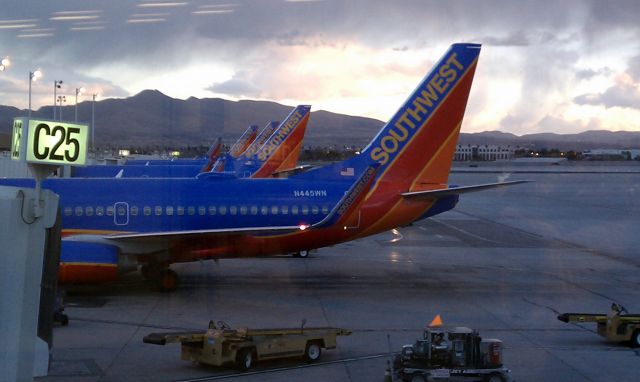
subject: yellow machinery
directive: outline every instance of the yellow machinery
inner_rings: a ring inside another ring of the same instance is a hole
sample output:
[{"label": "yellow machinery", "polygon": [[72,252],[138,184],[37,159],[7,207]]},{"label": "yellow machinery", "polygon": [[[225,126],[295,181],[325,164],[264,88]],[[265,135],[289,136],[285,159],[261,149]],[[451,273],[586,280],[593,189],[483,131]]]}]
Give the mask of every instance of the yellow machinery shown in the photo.
[{"label": "yellow machinery", "polygon": [[251,329],[244,327],[233,329],[223,321],[215,323],[211,320],[208,330],[195,332],[152,333],[144,337],[143,342],[153,344],[162,345],[181,342],[181,359],[214,366],[234,364],[241,370],[249,369],[255,361],[294,357],[302,357],[309,362],[316,361],[320,357],[322,349],[335,349],[337,344],[336,337],[340,335],[350,335],[351,331],[343,329],[327,327],[309,328],[304,328],[304,324],[298,328],[262,329]]},{"label": "yellow machinery", "polygon": [[569,313],[565,313],[558,316],[558,320],[569,323],[570,322],[580,323],[593,322],[597,323],[597,331],[599,335],[613,342],[618,342],[629,341],[633,347],[640,347],[640,314],[630,314],[620,305],[613,303],[609,313],[605,314]]}]

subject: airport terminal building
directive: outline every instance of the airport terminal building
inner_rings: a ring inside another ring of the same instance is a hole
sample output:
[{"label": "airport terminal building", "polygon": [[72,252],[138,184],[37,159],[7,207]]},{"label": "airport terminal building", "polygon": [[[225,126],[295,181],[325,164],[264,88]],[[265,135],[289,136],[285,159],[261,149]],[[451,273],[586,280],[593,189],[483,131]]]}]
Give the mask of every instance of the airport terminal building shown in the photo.
[{"label": "airport terminal building", "polygon": [[454,156],[454,161],[484,161],[507,160],[514,158],[514,149],[509,146],[476,145],[466,144],[468,145],[463,145],[457,144]]}]

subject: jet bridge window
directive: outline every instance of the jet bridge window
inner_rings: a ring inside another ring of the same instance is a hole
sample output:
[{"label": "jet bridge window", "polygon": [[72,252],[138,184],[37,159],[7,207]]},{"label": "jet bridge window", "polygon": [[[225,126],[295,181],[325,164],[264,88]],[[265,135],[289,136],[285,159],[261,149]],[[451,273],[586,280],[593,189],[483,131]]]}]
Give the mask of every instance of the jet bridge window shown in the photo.
[{"label": "jet bridge window", "polygon": [[171,216],[174,214],[174,208],[171,206],[167,206],[165,210],[166,211],[166,215]]},{"label": "jet bridge window", "polygon": [[78,216],[82,216],[83,214],[83,208],[81,207],[76,207],[75,210],[75,215]]},{"label": "jet bridge window", "polygon": [[96,212],[96,216],[104,216],[104,207],[100,206],[97,206],[95,212]]},{"label": "jet bridge window", "polygon": [[93,207],[89,206],[85,208],[85,215],[88,216],[93,216],[94,212],[94,211]]}]

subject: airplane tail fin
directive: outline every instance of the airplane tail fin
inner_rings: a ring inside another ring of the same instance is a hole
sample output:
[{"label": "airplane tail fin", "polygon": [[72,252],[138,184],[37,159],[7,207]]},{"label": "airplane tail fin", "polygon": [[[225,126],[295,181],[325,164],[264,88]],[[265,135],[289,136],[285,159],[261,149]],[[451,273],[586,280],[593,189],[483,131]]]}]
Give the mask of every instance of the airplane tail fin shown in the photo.
[{"label": "airplane tail fin", "polygon": [[213,168],[214,164],[219,158],[222,146],[222,139],[220,136],[212,146],[211,146],[206,155],[207,163],[201,168],[200,172],[209,172]]},{"label": "airplane tail fin", "polygon": [[234,159],[240,157],[245,151],[253,142],[256,139],[258,127],[257,125],[252,125],[247,128],[243,134],[234,144],[229,151],[229,155]]},{"label": "airplane tail fin", "polygon": [[361,173],[365,168],[373,163],[379,164],[375,182],[370,193],[393,191],[397,193],[435,188],[441,188],[447,181],[481,47],[479,44],[461,43],[453,44],[394,115],[360,154],[345,161],[316,170],[312,170],[298,176],[317,176],[322,172],[326,172],[321,176],[339,178]]},{"label": "airplane tail fin", "polygon": [[282,168],[293,167],[297,161],[306,129],[310,114],[310,106],[306,105],[299,105],[293,110],[261,147],[252,158],[257,168],[252,169],[252,173],[251,177],[256,178],[270,177],[275,172]]},{"label": "airplane tail fin", "polygon": [[280,123],[279,121],[271,121],[262,129],[255,139],[244,152],[243,156],[247,159],[251,158],[264,144],[278,127]]}]

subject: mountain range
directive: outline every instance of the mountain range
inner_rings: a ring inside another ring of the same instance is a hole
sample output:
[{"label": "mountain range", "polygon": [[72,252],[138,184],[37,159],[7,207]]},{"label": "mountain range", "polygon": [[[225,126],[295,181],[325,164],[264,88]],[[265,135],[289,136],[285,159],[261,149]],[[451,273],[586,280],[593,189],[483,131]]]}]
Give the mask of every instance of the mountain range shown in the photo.
[{"label": "mountain range", "polygon": [[[283,120],[294,107],[267,101],[231,101],[218,98],[208,98],[200,99],[193,97],[184,100],[172,98],[156,90],[146,90],[128,98],[99,100],[95,104],[95,135],[97,147],[119,147],[124,148],[157,146],[171,148],[202,145],[207,146],[221,135],[226,144],[235,141],[250,124],[266,125],[270,120]],[[549,133],[518,135],[496,131],[488,131],[480,133],[461,133],[459,143],[465,145],[496,145],[535,148],[553,148],[578,151],[596,148],[640,148],[640,132],[598,130],[574,134],[559,134]],[[362,147],[368,143],[385,122],[376,119],[346,115],[320,110],[312,112],[304,142],[304,146],[349,146]],[[13,118],[26,115],[27,111],[8,106],[0,106],[0,135],[4,135],[3,142],[11,132]],[[78,122],[91,122],[92,101],[78,103]],[[32,112],[32,117],[50,119],[54,116],[52,106],[46,106]],[[63,106],[62,111],[63,120],[74,120],[75,106]]]}]

